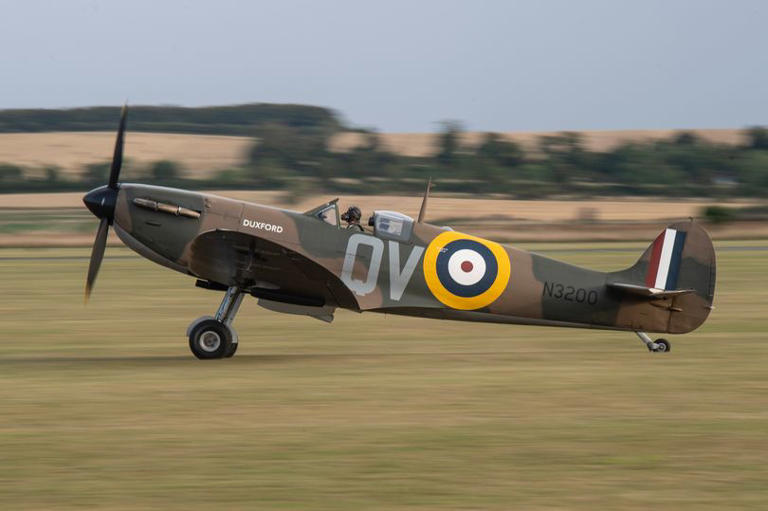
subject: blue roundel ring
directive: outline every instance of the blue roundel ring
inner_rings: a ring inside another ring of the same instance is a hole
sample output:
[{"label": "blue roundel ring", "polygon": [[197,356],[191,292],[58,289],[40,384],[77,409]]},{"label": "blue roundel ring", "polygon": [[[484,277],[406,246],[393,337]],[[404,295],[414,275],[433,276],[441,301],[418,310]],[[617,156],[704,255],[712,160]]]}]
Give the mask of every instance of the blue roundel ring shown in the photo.
[{"label": "blue roundel ring", "polygon": [[445,306],[459,310],[478,310],[490,305],[502,295],[509,285],[511,270],[509,255],[504,247],[494,242],[459,232],[446,230],[433,238],[425,250],[422,265],[425,282],[433,296]]},{"label": "blue roundel ring", "polygon": [[[498,265],[495,256],[488,247],[476,241],[468,239],[459,239],[446,244],[438,255],[436,262],[436,271],[438,279],[444,288],[454,295],[467,298],[478,296],[485,292],[493,285],[498,275]],[[471,285],[463,285],[457,282],[451,277],[448,266],[449,261],[452,255],[462,249],[470,250],[478,254],[485,261],[485,272],[481,279]]]}]

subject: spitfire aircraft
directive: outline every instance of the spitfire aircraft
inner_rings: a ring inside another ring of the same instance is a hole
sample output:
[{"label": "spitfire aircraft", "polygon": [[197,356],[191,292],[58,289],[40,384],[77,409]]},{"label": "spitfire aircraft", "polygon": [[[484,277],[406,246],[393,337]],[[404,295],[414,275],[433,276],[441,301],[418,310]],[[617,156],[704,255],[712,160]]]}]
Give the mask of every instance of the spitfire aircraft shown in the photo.
[{"label": "spitfire aircraft", "polygon": [[[302,213],[186,190],[119,182],[127,112],[123,108],[108,183],[87,193],[83,202],[100,221],[91,255],[85,291],[87,298],[91,293],[105,250],[109,225],[127,246],[151,261],[195,278],[198,287],[224,293],[216,315],[200,317],[187,330],[191,352],[200,359],[230,358],[238,348],[238,336],[232,325],[244,296],[254,296],[265,309],[331,322],[336,309],[466,321],[634,331],[652,352],[668,352],[671,344],[665,339],[652,340],[647,332],[680,334],[692,331],[703,323],[712,309],[716,272],[715,253],[708,233],[693,220],[674,223],[665,228],[630,268],[605,274],[424,222],[429,184],[417,220],[395,211],[375,211],[365,228],[348,215],[340,215],[336,199]],[[342,218],[351,223],[343,227]]]}]

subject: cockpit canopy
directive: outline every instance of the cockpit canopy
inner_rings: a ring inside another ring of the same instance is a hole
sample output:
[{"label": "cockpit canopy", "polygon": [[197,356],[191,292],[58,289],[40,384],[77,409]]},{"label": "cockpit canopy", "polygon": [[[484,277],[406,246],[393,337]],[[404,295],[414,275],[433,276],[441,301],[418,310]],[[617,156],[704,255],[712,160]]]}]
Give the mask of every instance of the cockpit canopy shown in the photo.
[{"label": "cockpit canopy", "polygon": [[[413,226],[414,222],[413,218],[398,212],[385,210],[375,211],[368,224],[374,231],[374,235],[382,239],[393,240],[403,242],[409,242],[413,232]],[[305,214],[326,223],[341,228],[340,216],[337,202],[338,198],[307,211]]]}]

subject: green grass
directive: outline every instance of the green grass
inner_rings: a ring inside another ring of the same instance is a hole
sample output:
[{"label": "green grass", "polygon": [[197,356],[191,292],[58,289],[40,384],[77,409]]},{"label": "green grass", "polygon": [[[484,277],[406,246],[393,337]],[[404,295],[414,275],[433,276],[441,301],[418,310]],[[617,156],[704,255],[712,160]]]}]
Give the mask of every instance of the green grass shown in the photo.
[{"label": "green grass", "polygon": [[0,208],[0,234],[20,234],[37,231],[47,231],[80,233],[93,231],[93,224],[92,217],[87,210],[66,208],[50,209],[10,209]]},{"label": "green grass", "polygon": [[[673,352],[650,355],[632,333],[469,324],[339,312],[334,324],[264,311],[249,298],[235,321],[242,343],[234,360],[201,362],[190,356],[184,332],[191,319],[215,311],[220,294],[193,288],[193,280],[111,247],[89,306],[82,305],[88,249],[0,249],[0,509],[489,509],[624,509],[641,510],[764,509],[768,498],[768,349],[765,305],[768,301],[768,251],[721,251],[716,309],[705,327],[687,336],[671,337]],[[575,244],[540,245],[552,256],[604,270],[629,266],[641,252],[577,252]]]}]

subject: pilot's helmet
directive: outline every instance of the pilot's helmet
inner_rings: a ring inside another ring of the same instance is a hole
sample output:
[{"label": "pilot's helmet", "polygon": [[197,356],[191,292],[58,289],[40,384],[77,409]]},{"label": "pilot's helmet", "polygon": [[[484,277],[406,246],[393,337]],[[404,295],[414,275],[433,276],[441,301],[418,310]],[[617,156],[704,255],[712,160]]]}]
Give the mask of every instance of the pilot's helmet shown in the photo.
[{"label": "pilot's helmet", "polygon": [[361,218],[362,214],[361,210],[355,206],[351,206],[343,215],[342,213],[341,219],[349,223],[359,223]]}]

